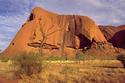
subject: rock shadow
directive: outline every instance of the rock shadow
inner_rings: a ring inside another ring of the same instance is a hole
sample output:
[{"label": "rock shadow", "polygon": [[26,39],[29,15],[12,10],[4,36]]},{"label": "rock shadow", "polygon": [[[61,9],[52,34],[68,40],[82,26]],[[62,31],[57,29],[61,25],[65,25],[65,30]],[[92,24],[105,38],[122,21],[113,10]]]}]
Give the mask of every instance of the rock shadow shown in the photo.
[{"label": "rock shadow", "polygon": [[124,48],[125,50],[125,30],[122,30],[114,34],[114,36],[108,41],[113,44],[113,46],[117,47],[118,48]]}]

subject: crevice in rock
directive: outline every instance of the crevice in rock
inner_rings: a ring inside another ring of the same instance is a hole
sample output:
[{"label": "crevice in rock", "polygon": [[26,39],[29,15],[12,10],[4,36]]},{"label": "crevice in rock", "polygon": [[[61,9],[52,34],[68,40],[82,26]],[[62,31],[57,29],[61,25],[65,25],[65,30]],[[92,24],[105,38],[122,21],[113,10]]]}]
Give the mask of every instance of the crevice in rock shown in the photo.
[{"label": "crevice in rock", "polygon": [[16,43],[12,43],[13,47],[15,44]]},{"label": "crevice in rock", "polygon": [[30,21],[34,19],[34,14],[33,16],[32,12],[28,20],[29,21]]}]

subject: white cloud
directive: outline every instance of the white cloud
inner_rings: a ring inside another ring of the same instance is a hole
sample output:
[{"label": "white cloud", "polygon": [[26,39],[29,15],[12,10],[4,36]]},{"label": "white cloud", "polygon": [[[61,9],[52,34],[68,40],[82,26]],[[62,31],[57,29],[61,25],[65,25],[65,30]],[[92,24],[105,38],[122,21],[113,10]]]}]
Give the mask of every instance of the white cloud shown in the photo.
[{"label": "white cloud", "polygon": [[16,15],[14,16],[0,16],[0,49],[5,49],[8,45],[12,39],[15,35],[18,30],[19,30],[22,25],[26,20],[28,16],[29,15]]},{"label": "white cloud", "polygon": [[86,0],[87,3],[88,1],[88,3],[97,7],[104,7],[106,6],[102,4],[104,3],[102,3],[98,0]]}]

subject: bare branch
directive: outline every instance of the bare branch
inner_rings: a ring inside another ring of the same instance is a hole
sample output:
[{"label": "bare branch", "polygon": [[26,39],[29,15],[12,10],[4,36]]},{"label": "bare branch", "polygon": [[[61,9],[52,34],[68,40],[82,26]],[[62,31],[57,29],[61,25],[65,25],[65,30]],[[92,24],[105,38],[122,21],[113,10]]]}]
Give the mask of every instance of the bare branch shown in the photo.
[{"label": "bare branch", "polygon": [[49,29],[48,27],[47,34],[54,26],[56,25],[52,25]]},{"label": "bare branch", "polygon": [[46,36],[49,36],[54,33],[58,31],[64,30],[62,29],[64,28],[60,29],[59,29],[47,34]]}]

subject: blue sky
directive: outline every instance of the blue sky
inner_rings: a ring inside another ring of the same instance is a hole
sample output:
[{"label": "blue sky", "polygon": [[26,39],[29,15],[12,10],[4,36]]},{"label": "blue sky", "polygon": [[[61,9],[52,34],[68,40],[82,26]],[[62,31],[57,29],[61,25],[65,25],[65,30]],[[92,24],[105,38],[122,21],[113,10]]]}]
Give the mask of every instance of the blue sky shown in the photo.
[{"label": "blue sky", "polygon": [[97,24],[110,25],[118,25],[125,24],[125,8],[124,3],[125,5],[125,0],[0,0],[0,49],[3,50],[6,48],[15,35],[18,30],[20,29],[21,25],[25,22],[29,15],[33,7],[39,6],[44,8],[47,10],[55,12],[61,14],[77,14],[87,16],[89,16],[97,22]]}]

